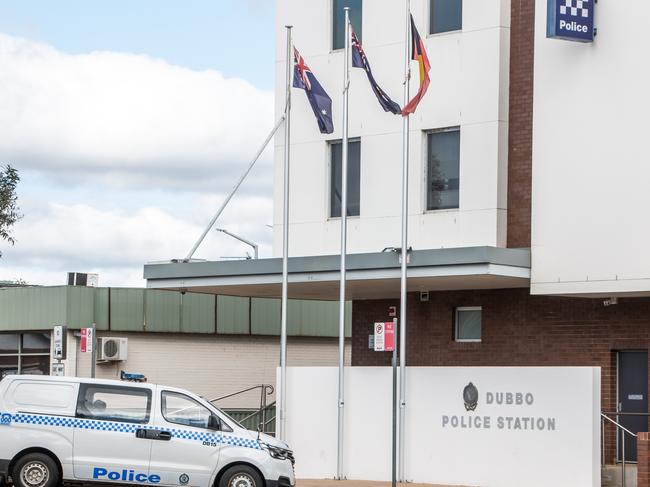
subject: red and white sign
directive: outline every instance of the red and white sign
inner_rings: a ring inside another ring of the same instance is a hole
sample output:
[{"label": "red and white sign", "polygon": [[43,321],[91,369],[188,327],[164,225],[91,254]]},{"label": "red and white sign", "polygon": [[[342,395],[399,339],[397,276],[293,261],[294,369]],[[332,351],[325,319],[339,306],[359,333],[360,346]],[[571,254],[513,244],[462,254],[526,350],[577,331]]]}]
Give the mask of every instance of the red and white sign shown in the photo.
[{"label": "red and white sign", "polygon": [[374,324],[374,351],[393,351],[395,346],[395,323],[391,321],[392,322],[379,322]]},{"label": "red and white sign", "polygon": [[79,331],[81,332],[80,345],[80,351],[83,353],[92,353],[94,340],[93,333],[93,328],[83,328]]}]

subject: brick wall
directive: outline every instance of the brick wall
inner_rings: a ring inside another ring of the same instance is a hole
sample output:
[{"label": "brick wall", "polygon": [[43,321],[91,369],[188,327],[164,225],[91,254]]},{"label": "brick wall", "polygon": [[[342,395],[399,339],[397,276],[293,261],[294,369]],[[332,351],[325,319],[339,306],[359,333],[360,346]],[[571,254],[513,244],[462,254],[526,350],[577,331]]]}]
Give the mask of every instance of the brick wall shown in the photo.
[{"label": "brick wall", "polygon": [[638,461],[637,466],[637,487],[650,487],[650,434],[647,432],[642,432],[638,434],[637,443],[637,457]]},{"label": "brick wall", "polygon": [[535,3],[528,0],[511,0],[510,76],[509,124],[508,184],[507,247],[530,247],[531,235],[531,194],[532,148],[533,71]]},{"label": "brick wall", "polygon": [[[650,342],[650,299],[644,298],[619,299],[619,305],[604,307],[601,300],[539,296],[531,296],[528,289],[514,290],[452,291],[430,293],[430,302],[420,302],[418,293],[409,294],[408,309],[407,366],[598,366],[602,368],[602,408],[612,412],[616,406],[616,350],[647,350]],[[399,300],[370,300],[353,302],[352,364],[356,366],[390,365],[390,353],[378,353],[368,349],[368,335],[372,333],[372,322],[388,320],[388,306],[399,306]],[[482,343],[458,343],[453,340],[454,308],[463,306],[482,306]],[[615,433],[613,428],[607,427],[607,462],[614,460]]]}]

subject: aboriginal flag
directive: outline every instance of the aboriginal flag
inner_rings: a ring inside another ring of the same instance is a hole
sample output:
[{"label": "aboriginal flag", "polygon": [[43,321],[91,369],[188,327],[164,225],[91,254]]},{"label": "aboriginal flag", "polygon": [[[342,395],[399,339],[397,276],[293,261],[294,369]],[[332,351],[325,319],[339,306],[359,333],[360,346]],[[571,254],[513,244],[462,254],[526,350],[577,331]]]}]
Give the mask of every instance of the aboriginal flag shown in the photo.
[{"label": "aboriginal flag", "polygon": [[307,96],[315,116],[317,120],[320,132],[326,134],[330,134],[334,132],[332,116],[332,101],[306,64],[303,58],[294,47],[294,68],[293,87],[305,90]]},{"label": "aboriginal flag", "polygon": [[402,110],[402,115],[407,116],[415,112],[416,108],[428,89],[430,82],[429,72],[431,67],[427,56],[424,43],[419,34],[415,25],[412,14],[410,18],[411,24],[412,54],[410,59],[418,61],[419,67],[419,73],[420,85],[417,93]]},{"label": "aboriginal flag", "polygon": [[355,32],[351,28],[352,32],[352,67],[361,68],[365,70],[373,91],[384,111],[393,113],[394,114],[401,114],[401,107],[395,102],[380,88],[373,75],[368,60]]}]

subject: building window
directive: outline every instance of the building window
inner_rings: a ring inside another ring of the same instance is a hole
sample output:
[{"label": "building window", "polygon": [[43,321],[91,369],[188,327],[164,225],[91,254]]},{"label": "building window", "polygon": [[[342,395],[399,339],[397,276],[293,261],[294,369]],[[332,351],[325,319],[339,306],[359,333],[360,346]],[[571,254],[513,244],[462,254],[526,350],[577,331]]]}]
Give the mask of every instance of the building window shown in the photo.
[{"label": "building window", "polygon": [[152,394],[151,390],[142,388],[88,384],[81,384],[77,404],[77,417],[90,419],[123,422],[128,422],[142,424],[148,423],[150,415]]},{"label": "building window", "polygon": [[333,14],[332,13],[333,25],[333,32],[332,36],[333,42],[332,50],[343,49],[345,46],[345,16],[344,7],[350,7],[350,21],[357,36],[362,42],[362,0],[332,0]]},{"label": "building window", "polygon": [[435,34],[453,31],[457,31],[462,29],[462,0],[430,0],[430,33]]},{"label": "building window", "polygon": [[459,185],[460,163],[460,127],[456,127],[428,133],[427,166],[427,210],[434,210],[459,208]]},{"label": "building window", "polygon": [[0,334],[0,379],[7,375],[23,374],[38,375],[49,375],[50,371],[50,333],[26,333],[24,334]]},{"label": "building window", "polygon": [[455,312],[455,340],[459,342],[480,342],[482,337],[481,335],[482,329],[482,307],[458,307]]},{"label": "building window", "polygon": [[[360,140],[349,140],[348,147],[348,169],[347,216],[360,216]],[[341,217],[342,162],[342,145],[341,141],[337,141],[330,144],[331,159],[330,182],[330,215],[333,219]]]}]

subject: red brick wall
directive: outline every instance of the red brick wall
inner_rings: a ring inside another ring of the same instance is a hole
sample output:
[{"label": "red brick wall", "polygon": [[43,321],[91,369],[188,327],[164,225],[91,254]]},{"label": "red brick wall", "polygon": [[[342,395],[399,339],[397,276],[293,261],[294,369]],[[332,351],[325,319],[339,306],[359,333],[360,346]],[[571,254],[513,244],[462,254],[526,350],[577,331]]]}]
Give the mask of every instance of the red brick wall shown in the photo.
[{"label": "red brick wall", "polygon": [[533,97],[534,14],[535,2],[527,0],[512,0],[511,7],[510,72],[509,127],[508,182],[507,243],[508,247],[530,247],[531,233],[531,182],[532,160],[532,119]]},{"label": "red brick wall", "polygon": [[650,487],[650,440],[648,432],[643,432],[638,434],[637,443],[637,457],[638,461],[637,468],[637,487]]},{"label": "red brick wall", "polygon": [[[408,309],[407,366],[600,366],[602,370],[602,408],[608,412],[616,409],[616,350],[647,350],[650,342],[650,299],[642,298],[619,299],[619,305],[604,307],[601,300],[539,296],[531,296],[528,289],[512,290],[460,291],[430,292],[430,302],[420,302],[418,293],[409,294]],[[368,349],[368,335],[373,333],[372,322],[388,320],[388,306],[399,306],[399,300],[370,300],[353,302],[352,364],[356,366],[390,365],[390,353],[378,353]],[[453,340],[454,309],[461,306],[482,306],[482,343],[458,343]],[[607,426],[607,461],[613,461],[615,440],[613,428]]]}]

